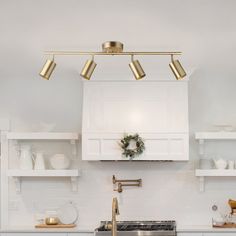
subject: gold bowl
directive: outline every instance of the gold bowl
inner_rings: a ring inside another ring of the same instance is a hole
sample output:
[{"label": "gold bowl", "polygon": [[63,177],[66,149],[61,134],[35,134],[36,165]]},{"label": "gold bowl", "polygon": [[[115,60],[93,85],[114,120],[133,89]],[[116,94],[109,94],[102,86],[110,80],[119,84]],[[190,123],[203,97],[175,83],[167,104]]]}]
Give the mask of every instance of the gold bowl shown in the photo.
[{"label": "gold bowl", "polygon": [[45,219],[45,223],[48,225],[55,225],[59,224],[59,218],[57,217],[48,217]]}]

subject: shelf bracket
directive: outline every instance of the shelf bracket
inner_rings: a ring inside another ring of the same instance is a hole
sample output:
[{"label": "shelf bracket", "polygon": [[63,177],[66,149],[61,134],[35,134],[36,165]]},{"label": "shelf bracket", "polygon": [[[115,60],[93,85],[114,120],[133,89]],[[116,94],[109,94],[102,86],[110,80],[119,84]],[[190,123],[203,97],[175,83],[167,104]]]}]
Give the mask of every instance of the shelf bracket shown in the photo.
[{"label": "shelf bracket", "polygon": [[78,188],[78,178],[75,176],[71,176],[71,188],[72,192],[77,192]]},{"label": "shelf bracket", "polygon": [[199,188],[200,192],[204,192],[205,190],[205,177],[204,176],[200,176],[199,179]]},{"label": "shelf bracket", "polygon": [[205,152],[204,147],[204,141],[205,140],[201,139],[199,141],[199,155],[202,156],[203,156]]},{"label": "shelf bracket", "polygon": [[76,142],[76,140],[70,140],[70,143],[72,147],[72,153],[73,157],[75,157],[77,153]]},{"label": "shelf bracket", "polygon": [[15,190],[17,194],[21,193],[21,178],[19,177],[13,177],[13,179],[15,183]]}]

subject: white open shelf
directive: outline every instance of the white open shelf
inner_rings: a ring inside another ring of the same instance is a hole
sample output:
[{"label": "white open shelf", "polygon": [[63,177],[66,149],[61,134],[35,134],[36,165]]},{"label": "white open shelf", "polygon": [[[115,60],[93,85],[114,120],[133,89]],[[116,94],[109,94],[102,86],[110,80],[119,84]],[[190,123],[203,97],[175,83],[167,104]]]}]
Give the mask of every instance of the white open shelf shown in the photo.
[{"label": "white open shelf", "polygon": [[203,169],[197,169],[195,170],[195,174],[198,178],[199,176],[200,191],[202,192],[204,191],[205,181],[205,177],[236,177],[236,169]]},{"label": "white open shelf", "polygon": [[199,176],[208,177],[206,176],[211,177],[222,177],[233,176],[231,177],[235,176],[236,178],[236,169],[231,169],[233,170],[229,169],[196,169],[195,174],[196,176],[201,177]]},{"label": "white open shelf", "polygon": [[78,176],[80,175],[79,170],[75,169],[63,170],[24,170],[14,169],[10,169],[7,171],[7,175],[9,176],[16,177],[67,177]]},{"label": "white open shelf", "polygon": [[14,142],[18,143],[19,140],[29,140],[27,141],[34,140],[69,140],[72,146],[72,154],[75,155],[77,154],[76,144],[76,140],[79,140],[79,135],[78,133],[60,132],[8,132],[7,135],[7,139],[10,140],[14,140]]},{"label": "white open shelf", "polygon": [[8,133],[7,134],[7,139],[12,140],[78,140],[79,138],[79,134],[77,133],[56,132],[10,132]]},{"label": "white open shelf", "polygon": [[25,170],[13,169],[9,169],[7,172],[7,176],[12,177],[14,178],[16,186],[16,192],[21,192],[21,178],[24,177],[30,178],[37,177],[69,177],[71,181],[72,192],[73,191],[77,191],[77,185],[78,177],[80,176],[80,172],[78,169],[60,170]]},{"label": "white open shelf", "polygon": [[[205,149],[204,145],[206,141],[211,140],[223,140],[221,141],[228,140],[236,140],[236,132],[217,131],[219,132],[196,132],[195,135],[195,139],[198,140],[199,144],[199,155],[204,158],[205,153]],[[236,177],[236,168],[235,170],[227,169],[207,169],[209,170],[201,169],[197,169],[195,170],[195,174],[198,178],[199,176],[200,186],[200,191],[203,192],[204,190],[205,181],[205,177]]]},{"label": "white open shelf", "polygon": [[219,132],[196,132],[195,135],[195,139],[200,140],[231,140],[229,139],[233,140],[235,139],[236,141],[236,132],[226,132],[223,131]]}]

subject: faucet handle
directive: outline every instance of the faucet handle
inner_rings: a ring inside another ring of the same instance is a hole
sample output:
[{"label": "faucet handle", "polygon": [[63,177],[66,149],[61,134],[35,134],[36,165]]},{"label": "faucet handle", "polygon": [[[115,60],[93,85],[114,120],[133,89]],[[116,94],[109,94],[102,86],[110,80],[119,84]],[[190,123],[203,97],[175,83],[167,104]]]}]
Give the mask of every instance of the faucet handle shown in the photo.
[{"label": "faucet handle", "polygon": [[120,215],[118,204],[117,202],[116,215]]},{"label": "faucet handle", "polygon": [[115,208],[113,208],[115,212],[116,215],[119,215],[120,214],[119,211],[118,201],[116,197],[114,198],[113,199],[113,207]]},{"label": "faucet handle", "polygon": [[122,183],[119,182],[118,184],[118,188],[117,189],[113,189],[114,191],[118,191],[118,193],[121,193],[123,191],[122,187]]}]

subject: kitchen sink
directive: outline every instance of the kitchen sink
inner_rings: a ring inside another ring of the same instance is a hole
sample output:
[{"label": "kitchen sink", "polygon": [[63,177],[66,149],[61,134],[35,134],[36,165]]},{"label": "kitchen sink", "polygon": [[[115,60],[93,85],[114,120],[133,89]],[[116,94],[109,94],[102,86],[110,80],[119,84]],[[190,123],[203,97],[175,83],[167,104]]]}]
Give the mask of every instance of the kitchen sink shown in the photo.
[{"label": "kitchen sink", "polygon": [[[176,234],[176,225],[175,221],[117,221],[117,235],[120,236],[175,236]],[[96,229],[95,230],[95,236],[111,236],[111,232],[108,228],[107,226],[112,222],[109,221],[102,221],[100,226]]]}]

